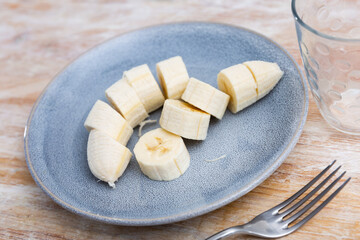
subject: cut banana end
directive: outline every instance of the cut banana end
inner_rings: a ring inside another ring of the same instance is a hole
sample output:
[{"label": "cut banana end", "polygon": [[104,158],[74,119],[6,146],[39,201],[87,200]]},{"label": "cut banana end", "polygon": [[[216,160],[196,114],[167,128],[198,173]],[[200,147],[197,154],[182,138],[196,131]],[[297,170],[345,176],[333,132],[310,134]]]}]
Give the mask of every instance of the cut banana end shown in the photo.
[{"label": "cut banana end", "polygon": [[98,100],[94,105],[91,110],[84,124],[85,127],[89,132],[94,129],[98,130],[103,132],[123,145],[126,145],[133,132],[132,128],[124,118],[115,110],[106,103],[100,100]]},{"label": "cut banana end", "polygon": [[105,93],[108,100],[112,104],[115,109],[121,113],[123,117],[127,120],[131,127],[135,127],[146,118],[149,117],[144,106],[134,90],[127,82],[125,79],[121,79],[108,88]]},{"label": "cut banana end", "polygon": [[160,62],[156,64],[157,74],[159,79],[166,98],[173,99],[180,99],[185,89],[189,79],[189,76],[185,64],[180,56],[176,56]]},{"label": "cut banana end", "polygon": [[201,110],[194,107],[187,103],[183,102],[179,100],[167,99],[164,104],[162,112],[159,123],[162,128],[170,132],[181,136],[185,138],[197,140],[204,140],[206,137],[210,119],[210,114],[206,113]]},{"label": "cut banana end", "polygon": [[228,106],[231,112],[235,113],[239,111],[256,102],[257,98],[256,84],[252,74],[247,67],[241,64],[238,64],[222,70],[219,72],[217,80],[219,89],[226,93],[230,96],[229,106]]},{"label": "cut banana end", "polygon": [[280,68],[277,63],[268,62],[260,61],[250,61],[242,63],[250,70],[254,77],[256,82],[257,86],[258,95],[257,100],[261,99],[263,97],[269,93],[275,86],[281,78],[283,76],[283,72]]},{"label": "cut banana end", "polygon": [[110,137],[106,134],[100,131],[96,130],[91,130],[88,141],[87,152],[88,164],[91,171],[94,176],[103,181],[108,183],[111,187],[115,188],[115,183],[119,177],[123,174],[129,162],[132,155],[129,149],[124,146]]},{"label": "cut banana end", "polygon": [[214,116],[220,120],[224,114],[229,101],[230,96],[206,83],[194,78],[190,78],[186,88],[181,98],[185,101],[202,110]]},{"label": "cut banana end", "polygon": [[130,86],[132,86],[135,91],[140,99],[146,110],[148,114],[149,113],[157,109],[163,105],[165,99],[157,83],[148,66],[148,65],[144,64],[133,68],[128,71],[124,71],[124,77],[128,82]]},{"label": "cut banana end", "polygon": [[135,146],[134,151],[135,156],[140,166],[142,172],[151,179],[156,180],[162,180],[169,181],[177,178],[183,174],[189,166],[190,162],[190,156],[184,143],[182,138],[165,130],[159,128],[148,132],[141,137]]}]

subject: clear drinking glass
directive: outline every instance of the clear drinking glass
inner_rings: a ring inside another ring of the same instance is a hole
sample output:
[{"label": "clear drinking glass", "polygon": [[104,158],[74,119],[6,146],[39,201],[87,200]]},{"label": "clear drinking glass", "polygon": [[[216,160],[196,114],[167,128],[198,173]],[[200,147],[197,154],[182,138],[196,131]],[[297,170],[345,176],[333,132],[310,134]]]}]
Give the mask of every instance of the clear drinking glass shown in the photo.
[{"label": "clear drinking glass", "polygon": [[313,96],[320,111],[325,120],[333,127],[345,133],[360,135],[360,0],[292,0],[292,11],[295,18],[295,22],[301,54],[307,77]]}]

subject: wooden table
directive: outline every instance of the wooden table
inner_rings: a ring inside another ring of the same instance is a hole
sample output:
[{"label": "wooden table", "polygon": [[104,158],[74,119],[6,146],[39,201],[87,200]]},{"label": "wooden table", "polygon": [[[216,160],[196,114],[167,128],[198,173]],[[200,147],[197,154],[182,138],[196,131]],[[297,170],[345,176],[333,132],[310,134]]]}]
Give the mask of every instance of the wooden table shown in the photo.
[{"label": "wooden table", "polygon": [[351,182],[327,207],[305,226],[283,239],[360,239],[360,137],[346,135],[329,127],[321,116],[311,96],[308,117],[302,136],[292,153],[275,173],[259,186],[245,196],[224,207],[207,214],[189,220],[163,226],[145,227],[130,227],[114,226],[96,222],[80,217],[65,210],[53,202],[34,182],[27,168],[25,161],[23,147],[23,131],[32,106],[42,90],[55,74],[60,71],[71,61],[88,49],[112,37],[134,29],[156,24],[179,21],[211,21],[227,23],[252,29],[269,37],[281,44],[294,56],[298,63],[302,66],[289,0],[264,1],[187,1],[122,1],[110,0],[85,2],[76,0],[52,1],[36,1],[5,0],[0,2],[0,239],[202,239],[219,230],[248,221],[258,214],[284,200],[311,179],[315,174],[332,160],[336,158],[352,178]]}]

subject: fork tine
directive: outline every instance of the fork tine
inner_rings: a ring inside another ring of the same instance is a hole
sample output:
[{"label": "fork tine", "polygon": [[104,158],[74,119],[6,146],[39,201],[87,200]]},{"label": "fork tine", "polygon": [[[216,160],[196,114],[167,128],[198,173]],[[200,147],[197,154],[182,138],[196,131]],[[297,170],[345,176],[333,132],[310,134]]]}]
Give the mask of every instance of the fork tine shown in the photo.
[{"label": "fork tine", "polygon": [[339,177],[335,180],[324,190],[314,199],[307,205],[303,208],[288,219],[284,221],[287,224],[289,224],[301,216],[307,211],[324,196],[327,192],[331,190],[334,185],[343,177],[346,172],[345,170]]},{"label": "fork tine", "polygon": [[288,215],[294,211],[301,206],[305,202],[310,198],[317,192],[318,192],[325,183],[329,181],[329,179],[342,167],[340,166],[337,168],[325,179],[315,188],[302,199],[293,206],[282,213],[280,214],[284,217]]},{"label": "fork tine", "polygon": [[268,211],[278,211],[285,207],[289,204],[291,203],[301,195],[308,189],[324,175],[331,166],[333,166],[336,161],[335,159],[330,165],[329,165],[312,180],[297,192],[289,198],[283,202],[279,204]]},{"label": "fork tine", "polygon": [[307,222],[319,212],[337,195],[344,187],[350,180],[352,178],[350,177],[334,192],[320,205],[307,216],[302,220],[290,228],[291,229],[294,231],[299,228]]}]

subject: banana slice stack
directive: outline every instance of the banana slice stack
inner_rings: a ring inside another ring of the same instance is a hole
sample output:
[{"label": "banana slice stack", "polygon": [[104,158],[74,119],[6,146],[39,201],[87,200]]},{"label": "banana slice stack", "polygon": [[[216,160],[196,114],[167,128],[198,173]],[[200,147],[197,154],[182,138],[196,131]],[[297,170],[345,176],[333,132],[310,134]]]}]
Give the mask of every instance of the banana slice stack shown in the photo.
[{"label": "banana slice stack", "polygon": [[202,140],[206,138],[211,115],[221,120],[227,107],[235,114],[262,98],[273,89],[284,74],[276,63],[260,61],[249,61],[229,67],[220,71],[217,80],[219,89],[197,79],[189,77],[185,64],[179,55],[162,61],[156,64],[156,70],[164,95],[147,65],[141,65],[124,72],[123,77],[108,88],[105,93],[107,99],[113,107],[102,101],[98,100],[89,113],[84,125],[89,132],[87,152],[89,168],[95,177],[108,183],[111,187],[115,188],[115,183],[124,172],[132,155],[126,145],[133,132],[133,128],[143,122],[151,112],[163,106],[159,123],[161,128],[150,131],[140,138],[134,148],[134,154],[142,172],[152,180],[169,181],[175,179],[184,174],[190,164],[190,156],[182,138],[197,140]]}]

